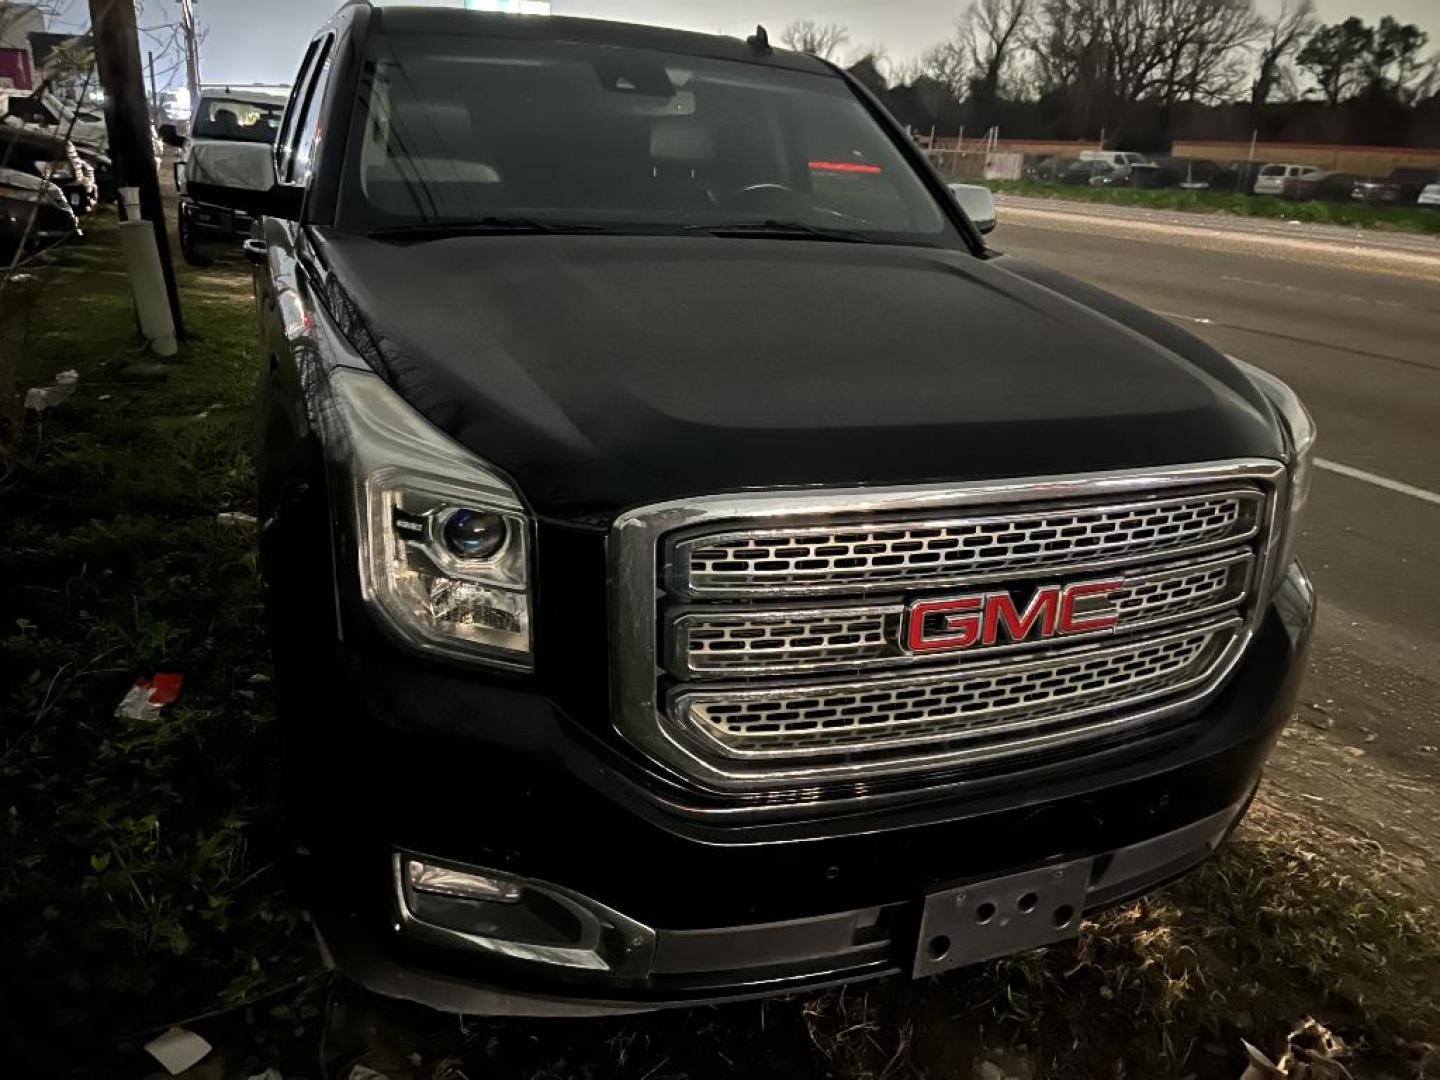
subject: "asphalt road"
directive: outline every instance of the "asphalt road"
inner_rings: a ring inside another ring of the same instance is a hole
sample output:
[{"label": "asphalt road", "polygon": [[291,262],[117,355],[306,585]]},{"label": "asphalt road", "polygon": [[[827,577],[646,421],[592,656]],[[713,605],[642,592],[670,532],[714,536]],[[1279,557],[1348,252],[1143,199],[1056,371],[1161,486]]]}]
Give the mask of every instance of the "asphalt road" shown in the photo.
[{"label": "asphalt road", "polygon": [[[1279,756],[1277,771],[1296,795],[1323,805],[1346,802],[1340,813],[1393,840],[1424,858],[1440,838],[1440,563],[1440,237],[1363,237],[1341,231],[1141,215],[1015,198],[1003,200],[992,243],[1001,251],[1041,261],[1167,315],[1215,346],[1277,374],[1299,391],[1320,426],[1320,458],[1300,552],[1322,596],[1322,615],[1302,701],[1300,733]],[[1434,865],[1420,875],[1440,884]]]}]

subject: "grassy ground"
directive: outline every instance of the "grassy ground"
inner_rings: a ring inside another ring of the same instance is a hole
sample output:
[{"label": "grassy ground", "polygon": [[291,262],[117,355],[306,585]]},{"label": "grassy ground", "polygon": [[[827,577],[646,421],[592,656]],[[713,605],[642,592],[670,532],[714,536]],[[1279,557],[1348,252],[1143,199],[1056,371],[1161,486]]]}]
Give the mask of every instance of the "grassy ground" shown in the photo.
[{"label": "grassy ground", "polygon": [[[820,995],[603,1022],[463,1021],[373,998],[320,972],[304,925],[285,901],[279,878],[272,711],[249,529],[217,521],[219,513],[250,511],[249,404],[255,374],[249,284],[238,264],[182,276],[192,341],[157,383],[129,365],[140,358],[112,229],[102,224],[0,298],[0,467],[14,465],[0,492],[0,910],[0,1061],[5,1075],[143,1075],[154,1069],[137,1051],[146,1031],[182,1019],[217,1045],[208,1076],[247,1076],[277,1063],[288,1077],[346,1077],[357,1062],[403,1077],[722,1077],[971,1078],[983,1060],[1016,1077],[1238,1077],[1244,1037],[1277,1057],[1289,1030],[1311,1015],[1343,1037],[1355,1076],[1421,1077],[1427,1042],[1440,1042],[1440,945],[1431,911],[1396,884],[1375,847],[1282,814],[1262,797],[1239,836],[1207,868],[1153,897],[1102,917],[1074,944],[919,983],[899,979]],[[134,678],[160,670],[184,674],[183,696],[155,722],[117,721],[112,708]],[[75,396],[39,420],[18,410],[14,393],[70,367],[81,376]]]},{"label": "grassy ground", "polygon": [[996,180],[983,182],[997,192],[1037,197],[1190,212],[1279,219],[1344,226],[1424,233],[1440,233],[1440,209],[1417,207],[1385,207],[1357,203],[1299,202],[1276,197],[1205,191],[1185,191],[1177,189],[1099,188],[1053,184],[1034,181],[1010,181]]}]

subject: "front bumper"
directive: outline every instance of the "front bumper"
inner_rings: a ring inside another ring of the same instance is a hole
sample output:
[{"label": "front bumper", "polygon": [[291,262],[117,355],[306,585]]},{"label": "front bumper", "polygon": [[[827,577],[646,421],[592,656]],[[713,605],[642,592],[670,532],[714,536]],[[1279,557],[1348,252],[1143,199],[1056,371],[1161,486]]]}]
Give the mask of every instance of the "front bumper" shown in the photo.
[{"label": "front bumper", "polygon": [[197,233],[226,239],[245,238],[251,236],[255,220],[250,214],[242,210],[202,202],[188,198],[180,201],[178,213],[183,217],[188,228]]},{"label": "front bumper", "polygon": [[[1298,566],[1287,575],[1262,621],[1248,654],[1225,688],[1201,713],[1129,744],[969,779],[919,802],[770,822],[728,821],[657,791],[586,736],[551,700],[500,688],[472,701],[495,718],[494,738],[479,742],[452,718],[458,702],[445,675],[417,678],[418,667],[396,656],[351,655],[348,679],[327,688],[350,736],[307,775],[305,887],[320,938],[340,969],[374,990],[452,1011],[512,1015],[580,1015],[628,1012],[794,991],[917,969],[916,959],[927,896],[1020,872],[1076,864],[1083,875],[1083,908],[1091,912],[1162,884],[1201,862],[1232,828],[1252,796],[1268,753],[1292,710],[1314,612],[1314,595]],[[556,891],[651,936],[638,958],[597,949],[602,962],[587,968],[538,962],[426,932],[407,911],[396,878],[396,853],[409,851],[459,868],[485,868]]]}]

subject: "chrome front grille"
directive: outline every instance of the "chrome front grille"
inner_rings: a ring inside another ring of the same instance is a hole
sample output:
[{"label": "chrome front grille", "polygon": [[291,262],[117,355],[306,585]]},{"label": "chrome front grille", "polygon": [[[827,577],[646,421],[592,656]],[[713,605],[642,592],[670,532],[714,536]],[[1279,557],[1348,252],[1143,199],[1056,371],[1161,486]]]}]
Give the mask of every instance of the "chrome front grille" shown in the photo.
[{"label": "chrome front grille", "polygon": [[[1179,469],[909,488],[753,493],[651,506],[621,518],[612,534],[617,725],[622,733],[667,767],[708,789],[770,809],[815,800],[873,797],[877,787],[937,782],[959,770],[1149,727],[1199,706],[1220,687],[1248,644],[1277,543],[1275,509],[1285,500],[1283,466],[1258,460]],[[951,602],[967,604],[981,596],[1011,613],[977,641],[944,641]],[[1027,633],[1015,613],[1045,614],[1044,601],[1098,589],[1099,620],[1089,608],[1060,632]],[[938,618],[943,642],[954,651],[927,652],[930,622]],[[920,637],[906,637],[907,621],[922,619]]]},{"label": "chrome front grille", "polygon": [[675,713],[726,756],[774,758],[785,755],[809,755],[819,748],[869,749],[882,745],[897,747],[921,741],[989,740],[1038,727],[1057,715],[1075,721],[1112,707],[1135,705],[1157,695],[1181,691],[1204,679],[1233,636],[1238,621],[1233,621],[1108,648],[1075,647],[1052,650],[1044,658],[963,666],[920,675],[855,682],[680,695]]},{"label": "chrome front grille", "polygon": [[[908,654],[899,643],[904,602],[800,609],[748,607],[740,611],[706,610],[676,614],[667,650],[668,666],[677,677],[712,678],[733,675],[783,674],[837,667],[865,668],[934,662],[935,656]],[[1238,607],[1245,598],[1255,556],[1243,548],[1215,556],[1158,565],[1127,574],[1114,598],[1119,619],[1116,631],[1103,631],[1105,636]],[[1009,646],[1012,651],[1028,646]]]},{"label": "chrome front grille", "polygon": [[959,581],[1002,578],[1035,570],[1088,569],[1203,551],[1248,539],[1259,530],[1264,501],[1259,491],[1243,489],[1091,507],[1041,509],[1023,513],[912,518],[841,526],[757,529],[681,540],[674,547],[671,575],[680,594],[708,598],[765,596],[778,592],[841,593],[900,587],[933,587]]}]

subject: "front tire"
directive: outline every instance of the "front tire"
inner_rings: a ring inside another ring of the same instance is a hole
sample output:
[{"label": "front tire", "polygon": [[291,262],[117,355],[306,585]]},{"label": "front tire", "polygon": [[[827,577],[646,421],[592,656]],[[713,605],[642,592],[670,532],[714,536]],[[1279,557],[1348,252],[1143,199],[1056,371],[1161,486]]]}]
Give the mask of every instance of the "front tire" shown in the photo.
[{"label": "front tire", "polygon": [[197,236],[184,205],[179,208],[177,228],[180,250],[186,263],[192,267],[205,268],[213,265],[213,260],[199,249]]}]

